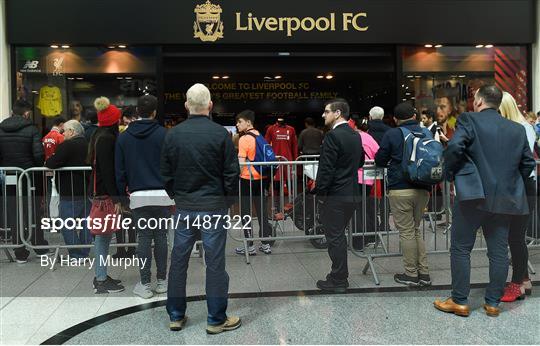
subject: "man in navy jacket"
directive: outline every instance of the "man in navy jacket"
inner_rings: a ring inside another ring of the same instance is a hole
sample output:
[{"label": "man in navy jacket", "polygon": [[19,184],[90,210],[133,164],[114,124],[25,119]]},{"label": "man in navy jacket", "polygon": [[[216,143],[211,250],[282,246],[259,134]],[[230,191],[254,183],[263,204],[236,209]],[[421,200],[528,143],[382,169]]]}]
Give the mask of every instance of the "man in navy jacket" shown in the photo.
[{"label": "man in navy jacket", "polygon": [[151,250],[152,240],[154,240],[154,253],[157,271],[157,285],[155,289],[155,293],[163,293],[167,291],[167,232],[166,225],[162,224],[156,229],[151,229],[138,222],[154,218],[158,219],[170,217],[170,207],[173,203],[165,190],[160,171],[160,154],[166,134],[166,129],[159,125],[155,119],[157,103],[156,97],[149,95],[145,95],[139,98],[137,108],[137,119],[131,122],[127,129],[119,137],[116,144],[115,157],[115,169],[117,186],[120,194],[124,196],[129,192],[130,196],[130,208],[133,212],[133,225],[142,227],[138,229],[138,242],[137,255],[142,260],[146,259],[145,265],[140,270],[141,281],[135,287],[133,292],[143,298],[149,298],[153,296],[151,288],[151,264],[152,254]]},{"label": "man in navy jacket", "polygon": [[416,120],[416,110],[409,102],[404,102],[397,105],[394,110],[394,118],[398,126],[387,131],[384,136],[375,158],[376,165],[382,167],[388,167],[387,173],[388,185],[388,195],[390,207],[396,227],[399,231],[401,247],[403,254],[404,273],[394,275],[394,280],[399,283],[411,286],[423,285],[427,286],[431,284],[425,246],[419,227],[429,199],[430,186],[412,184],[404,174],[402,165],[404,145],[404,138],[400,126],[412,132],[431,137],[431,133],[426,129],[422,129]]},{"label": "man in navy jacket", "polygon": [[[449,181],[460,175],[479,174],[482,185],[476,184],[469,189],[484,189],[477,194],[486,197],[469,201],[456,201],[453,208],[453,222],[451,230],[451,248],[452,296],[444,301],[437,300],[434,304],[437,309],[463,316],[469,316],[468,296],[470,289],[470,253],[474,246],[477,228],[481,227],[488,247],[490,282],[486,289],[484,309],[489,316],[498,316],[501,311],[498,307],[504,288],[508,271],[508,255],[507,251],[509,226],[513,215],[525,215],[529,213],[524,182],[536,166],[528,144],[524,127],[517,123],[504,119],[497,111],[502,99],[502,92],[497,87],[490,85],[481,87],[476,93],[474,103],[474,113],[463,113],[458,119],[456,132],[451,140],[445,153],[445,173]],[[475,165],[478,173],[463,166],[470,159]]]}]

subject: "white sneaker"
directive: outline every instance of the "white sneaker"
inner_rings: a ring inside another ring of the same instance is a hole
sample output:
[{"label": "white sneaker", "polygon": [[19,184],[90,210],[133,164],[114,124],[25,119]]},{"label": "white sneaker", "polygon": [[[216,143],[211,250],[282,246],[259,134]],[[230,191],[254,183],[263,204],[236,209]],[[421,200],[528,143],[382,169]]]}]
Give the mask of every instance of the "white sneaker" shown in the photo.
[{"label": "white sneaker", "polygon": [[155,292],[159,294],[167,292],[168,282],[167,280],[158,279],[157,281],[157,285],[155,291]]},{"label": "white sneaker", "polygon": [[266,254],[270,254],[272,253],[271,246],[268,244],[261,244],[259,247],[259,251],[264,252]]},{"label": "white sneaker", "polygon": [[[257,254],[255,246],[249,246],[248,248],[248,252],[249,256],[253,256]],[[239,255],[245,255],[245,249],[242,245],[241,247],[238,247],[235,249],[235,253]]]},{"label": "white sneaker", "polygon": [[150,283],[146,284],[142,284],[140,281],[139,283],[137,283],[133,291],[134,294],[140,296],[141,298],[148,299],[154,296],[150,286]]}]

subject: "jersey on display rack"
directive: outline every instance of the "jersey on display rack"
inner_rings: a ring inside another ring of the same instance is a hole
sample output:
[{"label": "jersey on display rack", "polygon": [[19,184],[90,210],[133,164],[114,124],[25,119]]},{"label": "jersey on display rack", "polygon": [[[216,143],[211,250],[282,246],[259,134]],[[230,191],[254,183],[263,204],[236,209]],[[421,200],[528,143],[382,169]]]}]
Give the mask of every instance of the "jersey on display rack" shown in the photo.
[{"label": "jersey on display rack", "polygon": [[59,88],[55,86],[45,85],[40,90],[39,95],[39,99],[37,107],[40,109],[42,115],[46,117],[54,117],[62,113],[62,97],[61,92]]}]

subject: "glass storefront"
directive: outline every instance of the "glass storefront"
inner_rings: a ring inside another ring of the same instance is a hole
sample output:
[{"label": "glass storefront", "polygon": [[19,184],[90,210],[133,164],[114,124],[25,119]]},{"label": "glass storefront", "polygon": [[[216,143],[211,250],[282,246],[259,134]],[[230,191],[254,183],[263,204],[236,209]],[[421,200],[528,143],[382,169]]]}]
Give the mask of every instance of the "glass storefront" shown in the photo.
[{"label": "glass storefront", "polygon": [[157,94],[156,79],[156,49],[151,47],[69,47],[55,46],[49,47],[19,47],[15,49],[16,67],[16,98],[26,100],[34,106],[33,115],[35,124],[44,132],[51,126],[52,119],[59,116],[69,119],[75,117],[85,109],[93,107],[93,102],[96,97],[103,96],[109,97],[116,106],[123,107],[136,104],[137,98],[145,93]]},{"label": "glass storefront", "polygon": [[[181,46],[128,47],[115,45],[96,47],[15,47],[15,98],[28,100],[34,107],[34,123],[44,132],[50,127],[54,117],[62,116],[68,119],[74,116],[79,108],[92,108],[95,97],[106,96],[118,107],[134,106],[138,97],[146,93],[154,94],[162,101],[163,107],[157,117],[169,128],[186,118],[184,106],[186,89],[193,83],[200,82],[209,86],[214,100],[213,118],[221,125],[234,125],[234,115],[248,107],[260,115],[260,127],[275,122],[276,117],[285,117],[290,124],[301,128],[305,117],[309,116],[319,120],[324,102],[330,98],[343,97],[350,101],[352,113],[363,118],[374,105],[382,106],[390,116],[395,103],[411,100],[420,111],[429,108],[442,117],[454,117],[464,111],[471,111],[474,92],[483,84],[495,84],[513,95],[522,111],[526,112],[530,106],[528,46],[444,46],[440,47],[400,46],[361,47],[327,51],[320,47],[287,56],[272,56],[261,51],[251,55],[240,51],[220,52],[221,56],[184,54]],[[171,53],[160,60],[160,50]],[[164,81],[162,87],[157,86],[160,80]]]},{"label": "glass storefront", "polygon": [[463,112],[473,110],[473,100],[475,91],[484,84],[494,84],[513,95],[522,111],[527,112],[530,105],[528,86],[528,63],[527,46],[507,46],[479,45],[478,46],[424,47],[401,47],[402,67],[401,83],[399,89],[400,101],[412,100],[419,110],[430,108],[441,116],[444,114],[454,116]]}]

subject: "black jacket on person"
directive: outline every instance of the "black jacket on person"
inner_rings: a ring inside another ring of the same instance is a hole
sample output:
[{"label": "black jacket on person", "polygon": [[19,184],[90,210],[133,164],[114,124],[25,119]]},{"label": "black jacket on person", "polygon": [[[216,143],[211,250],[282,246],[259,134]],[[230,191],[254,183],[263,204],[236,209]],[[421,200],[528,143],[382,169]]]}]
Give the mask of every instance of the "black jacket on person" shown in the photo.
[{"label": "black jacket on person", "polygon": [[98,127],[96,124],[88,123],[84,123],[86,124],[82,124],[82,125],[84,129],[84,136],[88,143],[89,143],[92,136],[95,131],[96,131]]},{"label": "black jacket on person", "polygon": [[377,119],[379,120],[370,120],[368,123],[368,132],[376,141],[379,145],[380,145],[384,136],[387,131],[391,129],[391,127],[384,123],[383,120]]},{"label": "black jacket on person", "polygon": [[321,146],[324,136],[322,131],[314,127],[308,127],[303,130],[300,134],[298,138],[298,146],[299,152],[303,155],[313,155],[320,154]]},{"label": "black jacket on person", "polygon": [[[49,168],[54,169],[65,167],[87,167],[86,159],[88,146],[86,139],[82,135],[63,141],[57,148],[54,155],[45,162],[45,166]],[[90,175],[90,171],[76,171],[66,172],[62,171],[57,173],[55,181],[58,191],[61,197],[66,199],[71,198],[80,199],[85,197],[85,194],[88,190],[88,184]]]},{"label": "black jacket on person", "polygon": [[332,199],[334,201],[345,203],[354,203],[358,202],[359,195],[358,184],[358,169],[364,165],[365,158],[361,138],[358,132],[354,131],[347,123],[343,123],[327,133],[324,139],[322,147],[316,181],[316,187],[315,192],[318,198],[322,200]]},{"label": "black jacket on person", "polygon": [[166,134],[166,129],[159,125],[157,121],[150,119],[143,119],[131,122],[128,127],[118,138],[116,143],[115,162],[116,182],[120,194],[126,195],[126,188],[128,188],[130,193],[142,190],[164,190],[164,185],[160,170],[160,158],[162,147]]},{"label": "black jacket on person", "polygon": [[30,120],[18,115],[14,115],[6,119],[0,123],[0,167],[18,167],[24,169],[43,166],[44,156],[44,152],[40,134],[38,130]]},{"label": "black jacket on person", "polygon": [[470,173],[466,170],[462,169],[468,155],[475,164],[482,181],[485,197],[475,207],[480,210],[496,214],[519,215],[528,215],[529,211],[524,182],[535,168],[535,162],[530,149],[524,127],[518,123],[510,121],[504,118],[494,109],[487,109],[476,113],[463,113],[458,117],[456,131],[444,153],[445,165],[445,176],[452,181],[456,175]]},{"label": "black jacket on person", "polygon": [[228,207],[228,197],[234,197],[238,190],[238,182],[240,171],[237,154],[228,131],[223,127],[215,123],[206,116],[202,115],[190,115],[187,120],[176,126],[168,132],[163,145],[161,160],[161,171],[167,192],[174,199],[178,209],[194,211],[213,211]]},{"label": "black jacket on person", "polygon": [[399,127],[402,127],[406,128],[413,132],[423,133],[424,132],[416,120],[410,120],[403,123],[397,128],[392,128],[386,132],[381,143],[378,151],[375,157],[375,162],[378,167],[388,167],[387,173],[388,187],[389,190],[418,189],[422,189],[430,191],[431,187],[423,185],[417,185],[413,184],[404,176],[402,164],[404,139],[403,135]]},{"label": "black jacket on person", "polygon": [[[111,127],[99,127],[93,135],[97,137],[95,145],[95,166],[92,157],[92,162],[93,172],[96,177],[96,196],[102,196],[106,195],[110,196],[114,203],[122,202],[118,192],[115,176],[115,148],[116,138]],[[93,191],[94,178],[92,175],[90,182],[89,182],[91,191]]]}]

